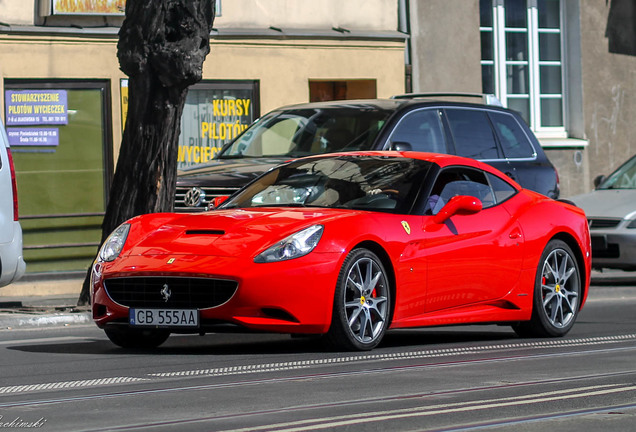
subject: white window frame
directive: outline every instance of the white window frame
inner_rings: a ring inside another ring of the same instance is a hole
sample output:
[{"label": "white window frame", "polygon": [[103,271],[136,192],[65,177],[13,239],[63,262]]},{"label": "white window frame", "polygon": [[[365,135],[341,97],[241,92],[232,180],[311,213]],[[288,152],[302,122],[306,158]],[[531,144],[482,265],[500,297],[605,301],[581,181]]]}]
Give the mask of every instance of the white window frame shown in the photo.
[{"label": "white window frame", "polygon": [[[527,0],[527,29],[505,28],[505,5],[504,0],[492,0],[492,27],[480,27],[480,32],[490,32],[493,38],[493,60],[482,60],[481,65],[493,66],[494,78],[494,86],[496,95],[507,108],[509,97],[513,99],[516,95],[509,94],[507,79],[507,66],[522,65],[528,65],[528,96],[519,94],[518,98],[529,99],[530,126],[539,138],[567,138],[566,126],[568,123],[566,102],[567,98],[565,78],[566,74],[564,58],[567,59],[564,28],[566,28],[564,6],[564,0],[559,0],[559,15],[560,25],[558,29],[539,28],[538,9],[538,0]],[[527,33],[528,61],[512,61],[506,59],[506,32],[520,32]],[[551,127],[541,125],[541,99],[561,98],[561,105],[563,126]],[[560,61],[539,60],[539,33],[552,33],[560,34]],[[561,93],[555,94],[541,94],[540,71],[541,66],[561,66]]]}]

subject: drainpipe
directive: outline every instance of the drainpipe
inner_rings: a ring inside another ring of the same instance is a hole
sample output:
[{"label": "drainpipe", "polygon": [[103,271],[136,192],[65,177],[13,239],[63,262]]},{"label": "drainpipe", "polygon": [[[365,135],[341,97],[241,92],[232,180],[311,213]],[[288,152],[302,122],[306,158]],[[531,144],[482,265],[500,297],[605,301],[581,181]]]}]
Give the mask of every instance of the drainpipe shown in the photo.
[{"label": "drainpipe", "polygon": [[398,31],[399,31],[407,35],[406,41],[405,52],[405,93],[412,93],[413,90],[412,81],[411,45],[410,34],[410,21],[409,0],[398,0]]}]

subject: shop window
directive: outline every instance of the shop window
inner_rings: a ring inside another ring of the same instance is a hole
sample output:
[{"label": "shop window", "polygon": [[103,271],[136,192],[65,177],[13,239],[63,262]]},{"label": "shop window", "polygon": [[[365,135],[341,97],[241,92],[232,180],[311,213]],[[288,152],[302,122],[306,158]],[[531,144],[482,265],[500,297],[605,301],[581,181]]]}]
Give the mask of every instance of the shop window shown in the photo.
[{"label": "shop window", "polygon": [[377,97],[376,84],[376,80],[369,79],[369,80],[361,79],[363,80],[339,80],[335,81],[321,80],[309,80],[309,98],[310,102],[315,102],[337,100],[366,99],[372,99]]},{"label": "shop window", "polygon": [[260,99],[259,82],[254,80],[216,80],[201,82],[190,87],[184,107],[181,123],[181,133],[179,138],[178,169],[185,169],[210,162],[216,153],[227,143],[233,140],[260,116]]},{"label": "shop window", "polygon": [[101,235],[101,227],[112,163],[110,121],[110,86],[108,82],[76,82],[68,81],[50,82],[5,80],[5,119],[15,164],[21,222],[24,233],[24,256],[27,263],[27,273],[70,272],[85,272],[96,254]]},{"label": "shop window", "polygon": [[[260,117],[260,99],[259,80],[206,80],[191,86],[188,92],[181,119],[181,130],[178,142],[178,170],[194,168],[200,165],[209,163],[223,146],[237,137],[254,121]],[[122,79],[120,83],[122,119],[122,128],[124,127],[128,109],[128,79]]]}]

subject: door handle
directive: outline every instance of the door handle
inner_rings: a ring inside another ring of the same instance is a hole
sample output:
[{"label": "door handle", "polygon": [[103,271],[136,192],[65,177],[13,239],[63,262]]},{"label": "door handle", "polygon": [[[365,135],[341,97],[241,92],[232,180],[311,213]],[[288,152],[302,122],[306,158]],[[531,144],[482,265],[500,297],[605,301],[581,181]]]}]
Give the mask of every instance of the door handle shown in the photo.
[{"label": "door handle", "polygon": [[522,237],[522,234],[519,228],[515,228],[514,230],[509,233],[509,238],[514,240]]}]

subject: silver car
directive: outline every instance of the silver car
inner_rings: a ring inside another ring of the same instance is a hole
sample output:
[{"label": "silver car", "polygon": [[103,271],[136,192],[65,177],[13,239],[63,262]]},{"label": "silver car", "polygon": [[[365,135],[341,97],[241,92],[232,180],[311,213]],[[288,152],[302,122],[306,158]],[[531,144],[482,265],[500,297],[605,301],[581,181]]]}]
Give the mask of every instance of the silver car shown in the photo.
[{"label": "silver car", "polygon": [[599,176],[595,180],[596,189],[590,193],[574,196],[569,199],[583,209],[587,215],[592,241],[592,266],[597,269],[608,268],[627,270],[636,270],[636,154],[607,177]]},{"label": "silver car", "polygon": [[14,166],[11,157],[8,139],[2,123],[0,120],[0,288],[18,279],[24,274],[26,266],[23,257],[22,229],[18,219],[18,208]]}]

